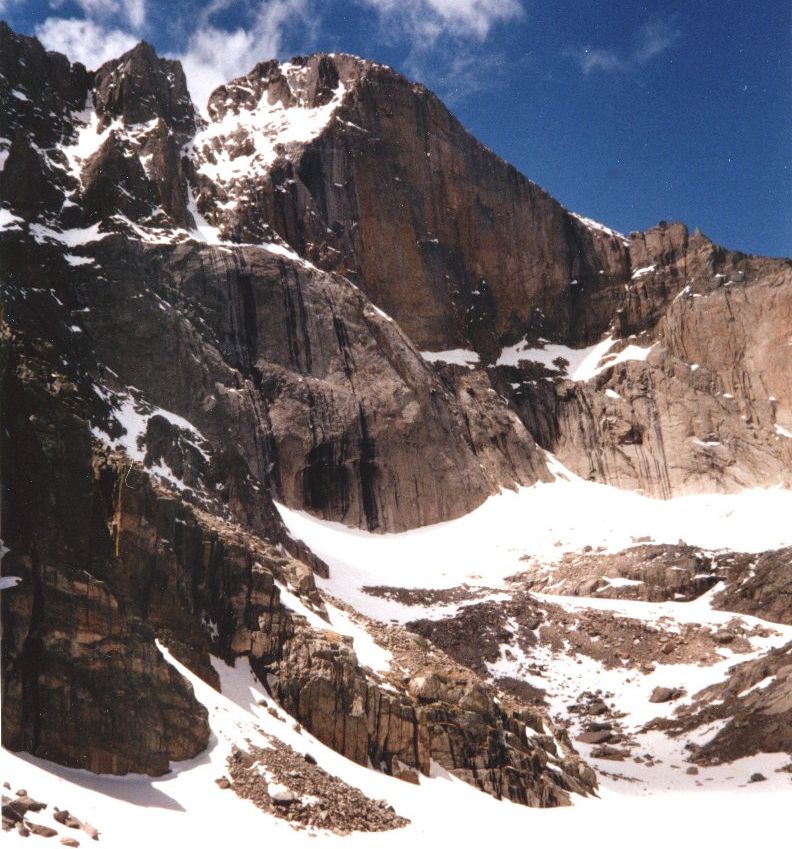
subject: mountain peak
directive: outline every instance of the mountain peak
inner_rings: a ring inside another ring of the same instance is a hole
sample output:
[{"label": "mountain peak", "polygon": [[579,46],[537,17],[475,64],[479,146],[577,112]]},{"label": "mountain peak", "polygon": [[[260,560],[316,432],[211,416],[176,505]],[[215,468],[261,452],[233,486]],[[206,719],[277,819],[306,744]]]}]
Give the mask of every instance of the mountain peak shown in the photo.
[{"label": "mountain peak", "polygon": [[179,61],[159,57],[152,45],[145,41],[141,42],[118,58],[105,63],[95,72],[95,106],[105,125],[120,117],[125,124],[142,124],[160,117],[173,131],[187,133],[195,130],[195,111],[188,92],[185,74]]},{"label": "mountain peak", "polygon": [[285,109],[295,106],[311,109],[324,106],[332,100],[341,86],[347,88],[360,79],[369,68],[375,67],[374,63],[346,54],[317,53],[306,56],[296,56],[287,61],[269,60],[259,62],[246,74],[231,80],[215,89],[210,96],[208,106],[209,115],[214,119],[222,118],[228,110],[255,109],[264,98],[269,105],[280,102]]}]

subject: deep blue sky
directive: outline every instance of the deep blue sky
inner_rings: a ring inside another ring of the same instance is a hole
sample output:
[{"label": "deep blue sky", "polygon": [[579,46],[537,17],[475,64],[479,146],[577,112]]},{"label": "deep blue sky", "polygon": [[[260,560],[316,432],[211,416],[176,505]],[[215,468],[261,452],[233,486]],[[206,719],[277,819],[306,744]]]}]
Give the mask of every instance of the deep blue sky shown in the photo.
[{"label": "deep blue sky", "polygon": [[476,136],[572,209],[623,231],[647,228],[661,219],[685,221],[726,246],[752,253],[792,256],[792,4],[786,0],[668,0],[644,4],[628,0],[443,0],[215,0],[211,3],[188,0],[0,0],[0,12],[19,32],[38,33],[45,43],[94,65],[143,36],[162,53],[184,57],[194,92],[248,69],[255,60],[317,50],[352,52],[393,66],[433,88]]}]

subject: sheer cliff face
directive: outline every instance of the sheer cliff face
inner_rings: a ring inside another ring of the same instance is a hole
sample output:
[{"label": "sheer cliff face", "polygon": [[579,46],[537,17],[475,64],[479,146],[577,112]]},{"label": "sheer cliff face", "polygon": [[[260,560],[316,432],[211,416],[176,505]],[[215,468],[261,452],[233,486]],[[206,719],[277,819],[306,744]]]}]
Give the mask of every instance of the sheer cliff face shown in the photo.
[{"label": "sheer cliff face", "polygon": [[[111,251],[108,260],[66,267],[89,295],[80,302],[101,362],[152,398],[220,438],[230,437],[253,474],[286,503],[369,529],[396,530],[454,517],[475,507],[500,486],[531,483],[548,475],[534,439],[580,474],[660,496],[700,489],[726,489],[786,478],[790,386],[783,341],[790,277],[789,263],[733,254],[679,225],[664,225],[629,239],[568,211],[472,138],[432,94],[382,66],[341,54],[262,63],[211,95],[207,120],[196,117],[179,64],[159,59],[145,43],[92,74],[30,45],[42,73],[21,73],[22,98],[8,94],[8,157],[0,177],[11,216],[7,238],[34,243],[41,254],[82,238],[89,253]],[[576,348],[609,334],[653,351],[628,367],[646,393],[617,405],[603,378],[563,385],[568,372],[500,365],[503,346],[521,340],[540,349],[547,339]],[[474,350],[488,367],[471,374],[454,367],[434,368],[415,351]],[[21,47],[9,34],[8,75],[12,80]],[[50,122],[42,121],[35,99],[49,104]],[[118,282],[109,296],[102,287],[109,274]],[[178,354],[186,345],[194,352],[189,365]],[[102,235],[112,231],[125,235],[123,243]]]},{"label": "sheer cliff face", "polygon": [[[259,235],[242,234],[243,244],[220,239],[234,221],[214,221],[208,208],[222,197],[219,178],[208,201],[203,159],[212,142],[218,172],[239,166],[235,141],[267,145],[266,133],[230,128],[229,98],[218,91],[212,105],[213,124],[198,126],[179,65],[158,59],[146,44],[89,75],[75,65],[68,101],[61,97],[51,111],[63,117],[59,131],[39,129],[31,104],[43,82],[29,83],[27,101],[9,95],[9,151],[1,183],[9,204],[8,241],[20,255],[28,249],[41,255],[49,274],[68,277],[74,289],[69,300],[101,366],[112,369],[119,387],[134,385],[152,402],[185,417],[220,443],[230,441],[256,477],[287,503],[373,530],[402,529],[450,518],[474,508],[499,486],[530,483],[547,474],[540,452],[514,412],[482,384],[475,404],[470,391],[462,400],[416,351],[411,340],[347,278],[323,271],[287,248],[262,221]],[[278,102],[266,118],[288,136],[302,127]],[[309,96],[319,110],[335,109],[333,89],[314,85]],[[10,285],[36,285],[36,271],[18,261]],[[48,187],[35,209],[27,191],[30,177]],[[57,61],[32,45],[43,65]],[[300,111],[294,96],[283,94],[289,109]],[[80,258],[66,254],[79,244]],[[244,175],[258,173],[254,163]]]},{"label": "sheer cliff face", "polygon": [[625,237],[569,212],[472,138],[432,94],[388,69],[347,56],[331,55],[262,65],[214,93],[209,105],[210,123],[196,137],[192,150],[201,210],[228,237],[253,240],[279,236],[318,265],[347,276],[396,321],[421,350],[475,350],[484,362],[498,362],[503,345],[525,338],[535,346],[542,337],[579,349],[609,334],[615,339],[639,336],[637,344],[653,354],[617,368],[616,383],[632,382],[634,392],[606,386],[604,369],[595,387],[580,381],[561,387],[565,373],[551,370],[558,388],[537,385],[532,369],[500,374],[498,366],[487,371],[537,440],[579,474],[662,497],[684,492],[731,489],[788,479],[789,370],[785,357],[791,277],[789,262],[750,257],[725,250],[677,223]]},{"label": "sheer cliff face", "polygon": [[[348,276],[397,321],[419,347],[429,349],[473,348],[492,354],[502,339],[521,335],[527,327],[580,342],[595,340],[613,319],[605,293],[629,279],[629,263],[625,240],[606,229],[588,226],[469,135],[435,95],[386,68],[349,57],[332,55],[262,65],[217,91],[209,101],[212,124],[195,145],[198,173],[209,197],[207,214],[234,233],[261,235],[265,223],[313,262]],[[252,145],[244,128],[285,111],[297,112],[304,132],[277,136],[283,146],[273,168],[265,165],[266,152],[251,155],[262,167],[246,171]],[[212,149],[218,126],[224,126],[222,156]]]}]

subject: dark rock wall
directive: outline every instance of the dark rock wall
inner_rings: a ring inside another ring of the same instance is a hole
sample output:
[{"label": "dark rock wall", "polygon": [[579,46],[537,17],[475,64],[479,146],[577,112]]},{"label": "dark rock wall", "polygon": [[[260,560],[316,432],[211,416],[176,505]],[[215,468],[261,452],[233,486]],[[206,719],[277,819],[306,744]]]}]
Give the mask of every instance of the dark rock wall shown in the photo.
[{"label": "dark rock wall", "polygon": [[112,484],[96,468],[90,435],[70,376],[53,374],[48,349],[20,351],[20,341],[3,325],[3,371],[0,381],[2,423],[2,537],[8,551],[3,560],[3,573],[22,577],[21,585],[2,593],[3,745],[72,766],[105,772],[124,773],[131,770],[157,774],[168,771],[168,762],[195,756],[207,745],[209,733],[205,711],[195,700],[190,686],[164,661],[154,643],[155,632],[118,583],[124,567],[115,555],[109,527],[113,509]]}]

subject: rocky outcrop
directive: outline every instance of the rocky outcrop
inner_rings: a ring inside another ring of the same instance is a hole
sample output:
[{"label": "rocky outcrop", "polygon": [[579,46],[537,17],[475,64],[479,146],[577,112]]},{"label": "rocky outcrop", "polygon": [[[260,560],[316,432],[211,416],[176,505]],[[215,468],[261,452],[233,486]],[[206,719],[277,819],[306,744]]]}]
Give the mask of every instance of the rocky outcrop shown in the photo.
[{"label": "rocky outcrop", "polygon": [[[193,226],[194,220],[189,210],[186,174],[182,162],[182,148],[192,138],[199,122],[187,89],[186,78],[179,62],[159,58],[149,44],[143,42],[117,59],[104,64],[95,74],[91,96],[98,121],[98,131],[110,129],[110,139],[116,141],[116,148],[104,146],[90,161],[90,174],[83,173],[87,211],[97,211],[97,204],[88,201],[92,195],[110,202],[119,210],[131,202],[144,203],[145,208],[125,211],[130,218],[160,225]],[[131,185],[126,185],[112,173],[118,170]],[[104,215],[109,216],[113,211],[105,210]]]},{"label": "rocky outcrop", "polygon": [[[392,775],[408,766],[428,776],[433,762],[463,780],[499,798],[540,807],[568,804],[568,792],[589,793],[595,785],[594,773],[558,738],[543,732],[542,721],[534,712],[519,707],[505,708],[495,697],[495,693],[467,670],[452,665],[447,657],[434,657],[425,646],[423,669],[414,670],[406,688],[403,681],[385,690],[366,677],[358,667],[349,640],[329,631],[321,633],[299,628],[275,670],[257,667],[262,680],[271,680],[280,703],[319,739],[362,765],[370,761]],[[527,726],[536,731],[539,725],[539,738],[526,734]],[[548,753],[556,769],[548,769]]]},{"label": "rocky outcrop", "polygon": [[725,579],[723,589],[714,597],[713,604],[716,608],[756,616],[769,621],[792,625],[792,548],[787,548],[765,552],[760,555],[730,554],[721,557],[721,572]]},{"label": "rocky outcrop", "polygon": [[101,129],[117,120],[126,125],[135,125],[162,120],[183,142],[194,133],[196,126],[196,115],[187,87],[185,75],[179,62],[158,57],[152,46],[141,41],[137,46],[117,59],[107,62],[95,72],[93,98]]},{"label": "rocky outcrop", "polygon": [[509,582],[524,589],[557,595],[590,596],[651,601],[691,601],[717,586],[717,591],[712,598],[713,608],[759,617],[769,622],[792,624],[792,549],[786,548],[755,554],[719,551],[705,551],[685,544],[669,545],[649,544],[645,542],[615,553],[587,551],[565,555],[549,569],[541,561],[529,562],[525,571],[511,577]]},{"label": "rocky outcrop", "polygon": [[718,729],[704,745],[692,747],[691,762],[707,765],[729,762],[762,752],[784,752],[792,754],[792,647],[788,644],[759,658],[733,667],[727,680],[698,692],[691,705],[681,708],[674,719],[654,721],[651,727],[679,733],[710,723],[718,723]]},{"label": "rocky outcrop", "polygon": [[56,144],[74,128],[74,114],[84,108],[91,75],[81,63],[72,63],[63,55],[45,50],[37,40],[17,36],[4,21],[0,21],[0,101],[3,107],[2,114],[4,142],[13,138],[17,129],[24,134],[32,131],[42,148],[48,148]]},{"label": "rocky outcrop", "polygon": [[[707,666],[720,661],[723,645],[736,655],[752,651],[751,638],[769,636],[769,629],[753,623],[743,623],[737,617],[713,629],[687,621],[674,632],[626,614],[617,616],[609,609],[566,608],[545,598],[533,596],[533,581],[514,576],[506,598],[495,600],[476,600],[475,590],[469,600],[447,615],[416,619],[407,623],[408,630],[420,635],[465,667],[472,670],[525,703],[541,702],[541,692],[535,684],[530,688],[515,687],[525,678],[553,677],[547,668],[549,652],[558,656],[558,662],[565,663],[570,658],[590,658],[608,669],[627,666],[649,672],[656,666],[695,662]],[[598,595],[595,587],[591,592],[594,598]]]},{"label": "rocky outcrop", "polygon": [[719,556],[684,544],[671,545],[640,544],[616,553],[586,552],[566,555],[549,570],[541,563],[531,564],[526,571],[509,579],[512,583],[526,589],[558,595],[591,596],[606,598],[620,598],[658,602],[671,600],[682,601],[694,600],[713,587],[720,579]]}]

